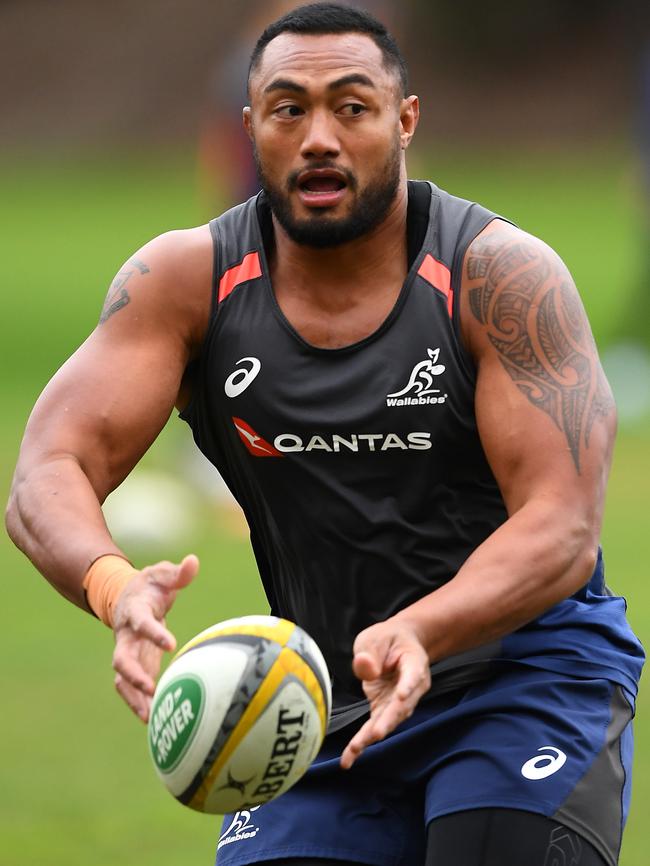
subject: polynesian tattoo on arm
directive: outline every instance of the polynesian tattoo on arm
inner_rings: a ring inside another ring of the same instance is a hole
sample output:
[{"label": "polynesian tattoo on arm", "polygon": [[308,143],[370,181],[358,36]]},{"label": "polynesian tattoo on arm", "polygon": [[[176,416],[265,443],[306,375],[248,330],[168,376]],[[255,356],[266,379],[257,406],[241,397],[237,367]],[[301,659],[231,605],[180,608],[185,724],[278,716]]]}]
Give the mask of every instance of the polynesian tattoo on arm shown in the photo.
[{"label": "polynesian tattoo on arm", "polygon": [[130,301],[130,297],[126,288],[126,284],[136,270],[143,275],[150,272],[149,267],[138,258],[131,258],[123,268],[116,275],[111,284],[100,315],[99,324],[102,324],[115,313],[127,305]]},{"label": "polynesian tattoo on arm", "polygon": [[469,304],[474,317],[486,327],[488,338],[497,351],[501,363],[515,384],[531,403],[545,412],[565,435],[576,469],[580,475],[580,451],[582,443],[588,448],[592,428],[597,418],[607,416],[614,406],[610,390],[599,363],[592,334],[580,299],[567,270],[559,258],[534,240],[505,229],[478,239],[472,244],[466,268],[470,280],[483,282],[469,291]]}]

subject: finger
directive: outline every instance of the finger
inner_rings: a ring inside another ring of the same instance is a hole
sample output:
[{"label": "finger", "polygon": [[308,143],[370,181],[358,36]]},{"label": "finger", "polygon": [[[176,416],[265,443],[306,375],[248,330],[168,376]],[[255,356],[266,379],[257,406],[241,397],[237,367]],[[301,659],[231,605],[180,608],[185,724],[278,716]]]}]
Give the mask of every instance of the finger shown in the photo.
[{"label": "finger", "polygon": [[391,701],[384,706],[380,716],[374,718],[374,726],[372,731],[373,743],[382,740],[400,724],[412,715],[418,699],[403,701],[395,696]]},{"label": "finger", "polygon": [[119,674],[115,675],[115,688],[119,694],[129,707],[143,722],[147,722],[149,717],[150,701],[142,692],[135,688]]},{"label": "finger", "polygon": [[372,718],[366,723],[349,743],[342,756],[341,763],[344,769],[349,767],[363,752],[369,746],[383,739],[402,721],[412,713],[412,709],[388,705],[383,709],[379,718]]},{"label": "finger", "polygon": [[349,769],[362,753],[366,747],[376,740],[373,739],[374,720],[371,718],[363,725],[350,741],[342,753],[340,760],[340,764],[343,769]]},{"label": "finger", "polygon": [[124,623],[130,630],[139,637],[147,640],[166,651],[173,651],[176,646],[176,640],[173,634],[156,618],[155,613],[146,602],[137,602],[133,601],[126,612]]},{"label": "finger", "polygon": [[360,729],[351,740],[341,756],[341,766],[347,770],[368,746],[383,739],[404,721],[411,716],[417,704],[418,697],[414,697],[407,701],[395,697],[375,711],[373,708],[371,717]]},{"label": "finger", "polygon": [[[151,567],[145,571],[152,613],[156,619],[162,620],[172,606],[176,598],[177,592],[187,586],[194,578],[198,571],[199,564],[198,559],[195,555],[188,555],[177,565],[170,563],[160,563]],[[171,646],[166,646],[165,649],[171,649]]]},{"label": "finger", "polygon": [[428,661],[424,664],[421,659],[409,654],[405,654],[400,658],[399,669],[399,676],[396,689],[396,696],[401,700],[405,701],[412,698],[419,699],[428,689],[430,685],[430,673]]},{"label": "finger", "polygon": [[382,667],[380,662],[373,653],[367,650],[362,650],[355,653],[352,666],[355,676],[362,681],[371,681],[379,678],[382,672]]},{"label": "finger", "polygon": [[179,567],[178,588],[183,588],[191,582],[198,573],[200,564],[197,556],[193,554],[189,554],[182,560]]},{"label": "finger", "polygon": [[145,669],[137,657],[137,650],[134,646],[129,647],[125,642],[120,642],[116,647],[113,656],[113,667],[116,672],[134,688],[139,691],[144,695],[153,695],[155,688],[155,683],[153,678]]},{"label": "finger", "polygon": [[149,578],[149,582],[163,590],[171,591],[175,591],[183,588],[191,582],[198,572],[199,564],[198,558],[195,555],[191,554],[187,556],[177,565],[171,563],[163,562],[157,564],[146,569]]}]

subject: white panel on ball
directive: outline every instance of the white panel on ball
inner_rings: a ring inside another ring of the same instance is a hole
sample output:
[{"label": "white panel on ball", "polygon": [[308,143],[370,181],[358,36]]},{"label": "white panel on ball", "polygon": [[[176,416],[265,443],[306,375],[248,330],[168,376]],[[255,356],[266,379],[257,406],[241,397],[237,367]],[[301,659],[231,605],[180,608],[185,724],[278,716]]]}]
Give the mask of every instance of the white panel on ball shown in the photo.
[{"label": "white panel on ball", "polygon": [[300,628],[286,620],[268,616],[250,616],[228,620],[204,630],[182,648],[160,680],[154,697],[149,725],[149,745],[157,773],[170,792],[183,803],[196,810],[217,813],[259,805],[285,792],[304,774],[320,749],[331,711],[331,687],[326,665],[317,644]]}]

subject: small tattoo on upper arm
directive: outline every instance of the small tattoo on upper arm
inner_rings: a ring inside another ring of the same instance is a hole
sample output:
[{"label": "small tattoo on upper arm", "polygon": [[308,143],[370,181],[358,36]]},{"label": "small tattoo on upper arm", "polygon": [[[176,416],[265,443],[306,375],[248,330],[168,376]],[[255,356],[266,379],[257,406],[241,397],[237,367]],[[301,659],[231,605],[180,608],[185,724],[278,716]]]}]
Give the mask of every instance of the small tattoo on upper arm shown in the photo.
[{"label": "small tattoo on upper arm", "polygon": [[130,296],[125,286],[130,278],[136,270],[142,275],[149,273],[151,269],[143,262],[137,258],[132,258],[118,273],[113,280],[104,303],[99,320],[99,324],[102,324],[114,314],[127,305],[130,301]]},{"label": "small tattoo on upper arm", "polygon": [[588,447],[595,418],[607,416],[613,409],[613,399],[599,364],[587,318],[577,293],[563,264],[538,244],[507,229],[497,231],[473,243],[467,263],[467,272],[470,279],[484,282],[469,290],[469,304],[474,317],[483,324],[504,368],[519,389],[531,403],[544,411],[565,435],[576,469],[580,475],[580,446]]},{"label": "small tattoo on upper arm", "polygon": [[133,257],[129,263],[133,264],[139,270],[141,274],[145,274],[150,272],[149,267],[143,262],[139,258]]}]

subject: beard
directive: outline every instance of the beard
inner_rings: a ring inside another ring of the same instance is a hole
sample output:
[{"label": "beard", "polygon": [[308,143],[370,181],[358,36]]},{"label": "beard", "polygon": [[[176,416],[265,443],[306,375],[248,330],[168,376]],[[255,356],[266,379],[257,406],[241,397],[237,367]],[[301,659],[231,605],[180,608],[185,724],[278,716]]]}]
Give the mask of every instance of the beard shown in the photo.
[{"label": "beard", "polygon": [[347,215],[339,218],[330,217],[327,213],[328,208],[316,209],[313,215],[304,219],[295,218],[292,211],[289,194],[298,188],[299,171],[292,172],[287,179],[285,190],[273,184],[266,174],[256,149],[253,145],[254,158],[260,183],[268,199],[273,214],[291,239],[298,244],[320,249],[338,246],[356,239],[368,233],[384,220],[397,194],[400,179],[401,157],[401,147],[398,139],[385,163],[361,191],[354,173],[337,166],[333,160],[321,160],[310,163],[308,169],[336,169],[345,175],[348,189],[353,193],[358,192],[355,205]]}]

